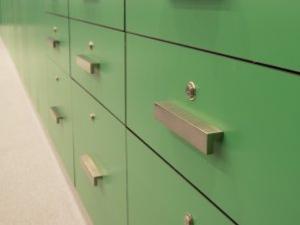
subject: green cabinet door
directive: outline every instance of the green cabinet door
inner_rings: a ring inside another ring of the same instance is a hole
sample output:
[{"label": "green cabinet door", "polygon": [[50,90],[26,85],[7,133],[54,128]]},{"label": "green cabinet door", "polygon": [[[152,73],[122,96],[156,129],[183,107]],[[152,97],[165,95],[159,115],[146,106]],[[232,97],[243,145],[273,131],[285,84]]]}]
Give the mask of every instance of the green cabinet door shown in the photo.
[{"label": "green cabinet door", "polygon": [[233,223],[205,198],[165,163],[147,147],[129,132],[127,132],[128,172],[128,201],[129,225],[159,225],[157,224],[166,225],[232,225]]},{"label": "green cabinet door", "polygon": [[82,20],[93,23],[111,27],[120,29],[124,29],[124,0],[87,0],[89,1],[83,0],[70,0],[70,17]]},{"label": "green cabinet door", "polygon": [[73,143],[72,126],[71,91],[71,80],[69,76],[62,71],[53,63],[49,60],[47,67],[47,81],[48,103],[48,120],[47,127],[50,135],[58,153],[63,161],[64,165],[72,180],[74,179],[73,152]]},{"label": "green cabinet door", "polygon": [[68,19],[62,17],[49,14],[45,14],[45,32],[44,37],[45,41],[44,43],[46,48],[46,52],[49,57],[59,66],[60,66],[63,71],[68,74],[69,72],[69,38]]},{"label": "green cabinet door", "polygon": [[[275,225],[300,223],[298,204],[300,192],[300,183],[298,179],[300,175],[298,133],[300,109],[299,101],[300,77],[274,70],[250,64],[211,55],[194,50],[143,38],[129,35],[127,46],[128,53],[127,60],[127,116],[128,127],[132,130],[169,162],[181,173],[240,224],[247,225]],[[206,155],[202,153],[188,142],[179,137],[154,117],[154,106],[155,102],[172,102],[184,111],[211,125],[224,131],[224,139],[212,155]],[[194,101],[190,101],[185,92],[186,84],[190,81],[195,81],[197,94]]]},{"label": "green cabinet door", "polygon": [[296,0],[279,1],[269,0],[260,1],[256,0],[163,0],[142,1],[138,0],[126,0],[126,18],[127,30],[134,32],[201,48],[234,56],[248,59],[295,70],[300,72],[300,48],[297,44],[300,37],[299,20],[299,12],[300,2]]},{"label": "green cabinet door", "polygon": [[46,12],[56,13],[57,14],[65,16],[68,16],[68,0],[44,0],[44,8]]},{"label": "green cabinet door", "polygon": [[[125,47],[124,40],[124,33],[76,21],[71,21],[71,61],[72,77],[90,93],[95,97],[109,110],[121,120],[124,121],[125,113],[125,66],[124,51]],[[97,64],[97,69],[93,72],[89,70],[93,62]]]},{"label": "green cabinet door", "polygon": [[[76,188],[89,214],[95,225],[126,225],[126,189],[125,134],[125,127],[91,97],[80,87],[73,81],[72,89],[74,121],[74,144],[75,158]],[[91,178],[93,173],[95,176],[95,170],[98,170],[98,175],[101,175],[101,178],[95,180]],[[91,167],[91,161],[94,166]]]}]

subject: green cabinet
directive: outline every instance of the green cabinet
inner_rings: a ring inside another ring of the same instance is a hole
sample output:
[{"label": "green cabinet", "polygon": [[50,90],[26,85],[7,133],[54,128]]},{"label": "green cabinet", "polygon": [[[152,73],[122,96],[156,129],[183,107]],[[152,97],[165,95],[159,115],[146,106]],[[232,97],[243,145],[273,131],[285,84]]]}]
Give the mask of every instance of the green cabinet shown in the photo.
[{"label": "green cabinet", "polygon": [[[297,179],[300,173],[297,169],[300,145],[297,138],[298,134],[300,107],[297,103],[300,84],[299,77],[255,65],[215,56],[194,50],[130,35],[127,38],[127,119],[128,127],[132,130],[212,200],[240,224],[248,225],[253,224],[268,224],[276,225],[300,222],[297,205],[300,192],[300,184]],[[184,111],[224,131],[224,138],[220,145],[216,145],[214,154],[206,155],[199,151],[188,142],[179,137],[153,116],[156,102],[171,102]],[[193,81],[197,88],[195,100],[191,101],[185,92],[186,85],[189,81]]]},{"label": "green cabinet", "polygon": [[64,165],[74,183],[83,203],[95,225],[233,225],[296,225],[300,223],[298,201],[300,196],[298,127],[300,111],[299,100],[300,81],[299,44],[299,2],[295,0],[282,1],[210,0],[181,0],[153,1],[121,0],[0,0],[0,30],[1,38],[7,47],[25,86]]},{"label": "green cabinet", "polygon": [[111,27],[124,30],[124,1],[122,0],[70,0],[70,17],[73,18],[78,19],[92,23]]},{"label": "green cabinet", "polygon": [[[95,225],[105,224],[108,225],[126,225],[126,184],[125,139],[125,127],[118,121],[74,82],[72,88],[74,120],[74,147],[75,155],[76,187],[79,194]],[[83,157],[88,156],[99,172],[101,176],[96,183],[91,178],[92,172]]]},{"label": "green cabinet", "polygon": [[[125,113],[125,77],[124,40],[124,33],[76,21],[71,21],[71,59],[72,77],[90,93],[95,97],[116,116],[121,120],[124,121]],[[91,71],[92,64],[97,65],[97,70]]]},{"label": "green cabinet", "polygon": [[45,22],[45,37],[44,35],[45,40],[44,45],[45,43],[47,55],[58,65],[60,66],[62,70],[66,73],[69,73],[69,36],[68,19],[66,18],[61,17],[49,14],[46,14],[45,17],[46,17]]},{"label": "green cabinet", "polygon": [[[49,114],[48,94],[49,90],[47,89],[53,86],[49,84],[50,79],[52,84],[53,82],[53,78],[54,74],[49,72],[46,73],[39,73],[37,77],[37,81],[38,97],[37,109],[41,120],[45,129],[47,129]],[[49,62],[47,57],[43,54],[40,59],[41,65],[41,71],[45,69],[50,67],[48,64]],[[59,74],[62,75],[62,74],[63,73]]]},{"label": "green cabinet", "polygon": [[128,202],[129,224],[134,225],[155,225],[159,224],[168,225],[180,225],[184,224],[189,225],[232,225],[233,223],[181,177],[177,174],[155,154],[141,142],[129,132],[127,132],[128,172]]},{"label": "green cabinet", "polygon": [[54,144],[61,158],[64,163],[65,167],[71,178],[73,180],[74,175],[73,154],[73,146],[72,123],[71,93],[71,80],[69,76],[62,71],[54,63],[49,60],[47,66],[47,83],[48,105],[48,113],[47,128]]},{"label": "green cabinet", "polygon": [[172,0],[165,1],[157,0],[148,1],[133,0],[126,0],[126,16],[127,30],[131,32],[137,33],[192,46],[251,60],[300,71],[299,53],[300,48],[296,44],[300,37],[300,30],[298,27],[300,2],[296,0],[280,1],[267,0],[263,1],[257,0],[253,1],[245,0]]},{"label": "green cabinet", "polygon": [[44,2],[44,7],[46,12],[49,12],[54,13],[59,15],[68,16],[68,0],[43,0]]}]

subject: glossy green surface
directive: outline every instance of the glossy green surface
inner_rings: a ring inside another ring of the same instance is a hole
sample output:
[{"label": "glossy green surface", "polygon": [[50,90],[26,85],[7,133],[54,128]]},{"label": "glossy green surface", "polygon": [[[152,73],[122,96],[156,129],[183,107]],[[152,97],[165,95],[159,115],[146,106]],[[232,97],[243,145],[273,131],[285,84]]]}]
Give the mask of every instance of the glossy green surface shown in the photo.
[{"label": "glossy green surface", "polygon": [[[29,93],[32,97],[33,102],[37,103],[38,96],[37,95],[36,88],[31,88],[34,84],[38,74],[39,65],[32,67],[28,66],[40,61],[35,58],[39,58],[39,53],[36,49],[40,49],[40,31],[39,29],[40,21],[35,19],[40,17],[40,11],[35,11],[29,12],[29,9],[33,7],[33,5],[40,7],[42,3],[38,2],[36,4],[32,1],[28,2],[13,0],[3,0],[0,2],[1,6],[1,37],[8,49],[11,56],[15,63],[18,70],[22,76],[22,79],[26,86]],[[31,57],[27,57],[29,52]],[[29,51],[30,48],[33,51]]]},{"label": "glossy green surface", "polygon": [[156,225],[160,224],[165,225],[182,225],[184,220],[184,216],[189,213],[193,216],[194,225],[231,225],[231,221],[227,218],[206,199],[176,173],[147,147],[135,137],[131,133],[127,132],[128,172],[128,200],[129,224],[134,225]]},{"label": "glossy green surface", "polygon": [[[47,89],[48,97],[48,121],[47,128],[51,137],[60,156],[63,161],[66,169],[73,181],[74,176],[73,155],[73,147],[72,124],[72,119],[71,96],[71,81],[70,77],[58,68],[54,63],[49,60],[47,64],[48,78],[47,76],[48,91]],[[50,107],[57,107],[59,115],[63,116],[63,118],[58,125],[55,120],[55,119],[51,113]]]},{"label": "glossy green surface", "polygon": [[126,0],[126,18],[127,30],[160,38],[198,47],[239,57],[300,71],[300,48],[297,44],[300,37],[299,21],[300,23],[299,12],[300,2],[296,0],[279,1],[269,0],[260,1],[238,0],[156,0],[149,1],[131,0]]},{"label": "glossy green surface", "polygon": [[55,13],[61,15],[68,16],[68,0],[44,0],[44,5],[46,13],[47,12]]},{"label": "glossy green surface", "polygon": [[124,0],[70,0],[70,17],[94,23],[112,27],[120,29],[124,29]]},{"label": "glossy green surface", "polygon": [[[300,108],[298,101],[300,86],[299,77],[263,67],[139,37],[128,35],[127,82],[125,78],[125,33],[71,20],[71,60],[69,55],[68,18],[46,14],[45,10],[62,15],[67,15],[66,0],[0,0],[0,33],[21,76],[23,82],[71,177],[75,176],[77,188],[88,211],[96,225],[172,225],[183,224],[183,215],[189,211],[195,218],[195,225],[229,225],[230,221],[164,162],[132,135],[128,133],[128,163],[129,201],[126,202],[126,128],[111,113],[124,122],[126,107],[129,127],[240,225],[292,225],[300,223],[298,205],[300,185],[298,131]],[[126,0],[127,8],[128,30],[177,42],[300,71],[299,56],[298,2],[291,0],[283,2],[232,0],[144,1]],[[155,101],[171,101],[225,131],[225,138],[214,154],[206,156],[175,135],[153,118],[154,105]],[[77,19],[124,30],[123,17],[123,0],[71,0],[71,16]],[[86,153],[92,156],[98,166],[106,175],[97,187],[93,187],[79,165],[79,156]],[[84,54],[100,62],[102,72],[96,76],[86,73],[76,65],[75,60],[77,54]],[[189,101],[185,94],[185,85],[191,79],[198,85],[196,101]],[[49,106],[57,106],[64,119],[61,124],[56,124],[49,113]],[[57,51],[48,47],[47,36],[57,37],[62,43]],[[69,78],[70,67],[72,76],[90,95]],[[95,49],[89,51],[88,44],[92,40]],[[129,208],[129,224],[127,220],[126,207],[128,202]],[[90,113],[96,114],[96,120],[90,120]],[[53,32],[54,25],[58,28],[58,33]],[[73,159],[74,146],[76,154]]]},{"label": "glossy green surface", "polygon": [[[126,196],[125,139],[125,127],[120,123],[75,83],[73,82],[72,88],[73,100],[74,126],[74,140],[75,158],[76,180],[76,187],[95,225],[99,225],[103,224],[110,225],[126,225]],[[99,170],[106,174],[99,182],[98,186],[93,186],[80,164],[80,155],[87,154],[92,158]],[[90,114],[94,114],[96,119],[92,120],[90,117]]]},{"label": "glossy green surface", "polygon": [[[128,126],[210,198],[240,224],[247,225],[269,225],[296,224],[300,223],[298,204],[300,192],[298,161],[300,156],[298,134],[300,107],[297,103],[300,89],[300,77],[249,64],[203,53],[197,51],[129,35],[127,39],[128,56],[127,61],[127,116]],[[213,155],[205,155],[195,149],[186,142],[171,132],[153,117],[155,101],[173,101],[184,109],[192,113],[224,131],[225,135],[223,142]],[[197,97],[195,101],[189,101],[185,93],[185,86],[190,79],[197,84]]]},{"label": "glossy green surface", "polygon": [[[49,14],[45,14],[46,25],[45,26],[45,37],[44,35],[45,40],[44,44],[47,49],[47,53],[56,64],[60,66],[63,71],[68,74],[69,72],[69,36],[68,19],[66,18],[53,15]],[[53,48],[48,42],[49,37],[59,41],[60,42],[57,48]],[[56,27],[56,32],[55,30]]]},{"label": "glossy green surface", "polygon": [[[38,102],[37,107],[40,118],[43,124],[45,129],[47,129],[49,120],[49,113],[48,94],[48,86],[50,86],[48,82],[49,80],[49,72],[43,73],[40,72],[38,76],[37,82],[38,88]],[[48,67],[47,65],[51,60],[47,57],[44,55],[42,55],[40,59],[42,63],[43,69]],[[51,123],[53,123],[52,120]]]},{"label": "glossy green surface", "polygon": [[[124,33],[103,28],[76,21],[71,21],[71,68],[72,70],[71,75],[77,81],[110,110],[114,114],[120,119],[124,121],[125,113],[125,95],[124,54]],[[76,64],[76,55],[84,55],[90,57],[100,64],[100,74],[89,74]],[[89,44],[91,41],[94,45],[93,51],[89,49]]]}]

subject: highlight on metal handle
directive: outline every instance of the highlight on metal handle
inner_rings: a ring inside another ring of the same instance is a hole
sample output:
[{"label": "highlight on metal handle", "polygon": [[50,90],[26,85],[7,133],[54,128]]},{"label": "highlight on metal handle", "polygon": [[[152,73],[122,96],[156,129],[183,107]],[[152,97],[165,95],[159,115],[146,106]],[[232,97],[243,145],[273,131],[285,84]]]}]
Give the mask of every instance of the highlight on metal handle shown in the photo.
[{"label": "highlight on metal handle", "polygon": [[101,173],[92,159],[89,155],[85,154],[83,155],[81,155],[80,158],[81,165],[85,172],[88,177],[93,185],[96,186],[97,186],[98,180],[104,177],[104,174]]},{"label": "highlight on metal handle", "polygon": [[212,154],[214,149],[214,143],[220,140],[223,136],[223,131],[210,125],[196,117],[190,113],[182,109],[173,103],[169,102],[156,102],[155,105],[155,118],[161,122],[169,129],[176,134],[188,142],[195,147],[200,151],[205,154]]},{"label": "highlight on metal handle", "polygon": [[57,48],[59,46],[60,42],[60,41],[52,37],[48,37],[48,42],[49,46],[53,48]]},{"label": "highlight on metal handle", "polygon": [[95,73],[99,72],[100,67],[100,63],[96,62],[90,58],[86,56],[82,55],[77,55],[76,60],[76,64],[80,67],[85,71],[88,73],[93,74],[97,74]]},{"label": "highlight on metal handle", "polygon": [[58,125],[62,119],[63,120],[64,117],[61,115],[60,114],[58,108],[59,107],[54,106],[52,107],[50,107],[50,111],[53,118]]}]

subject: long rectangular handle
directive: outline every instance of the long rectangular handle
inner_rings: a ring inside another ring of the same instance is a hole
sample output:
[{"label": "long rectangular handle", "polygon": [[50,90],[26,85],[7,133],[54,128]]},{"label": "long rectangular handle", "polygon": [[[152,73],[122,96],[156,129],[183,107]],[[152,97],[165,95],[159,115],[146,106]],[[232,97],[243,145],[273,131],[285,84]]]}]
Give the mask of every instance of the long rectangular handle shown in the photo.
[{"label": "long rectangular handle", "polygon": [[77,55],[76,60],[76,64],[85,71],[90,74],[95,74],[99,72],[100,67],[100,63],[96,62],[90,58],[84,55]]},{"label": "long rectangular handle", "polygon": [[48,42],[49,46],[53,48],[57,48],[59,46],[60,42],[60,41],[52,37],[48,37]]},{"label": "long rectangular handle", "polygon": [[104,176],[99,170],[94,162],[90,156],[86,154],[82,155],[81,154],[80,159],[81,165],[85,172],[88,177],[93,185],[96,186],[97,186],[98,180],[104,177]]},{"label": "long rectangular handle", "polygon": [[155,104],[155,118],[162,122],[166,127],[198,149],[200,151],[205,154],[212,154],[213,152],[214,143],[218,140],[223,136],[223,131],[210,125],[203,121],[186,111],[182,109],[173,103],[167,102],[159,102]]},{"label": "long rectangular handle", "polygon": [[53,118],[58,125],[62,119],[63,121],[63,117],[64,116],[60,115],[58,108],[59,107],[54,106],[52,107],[50,107],[50,111]]}]

